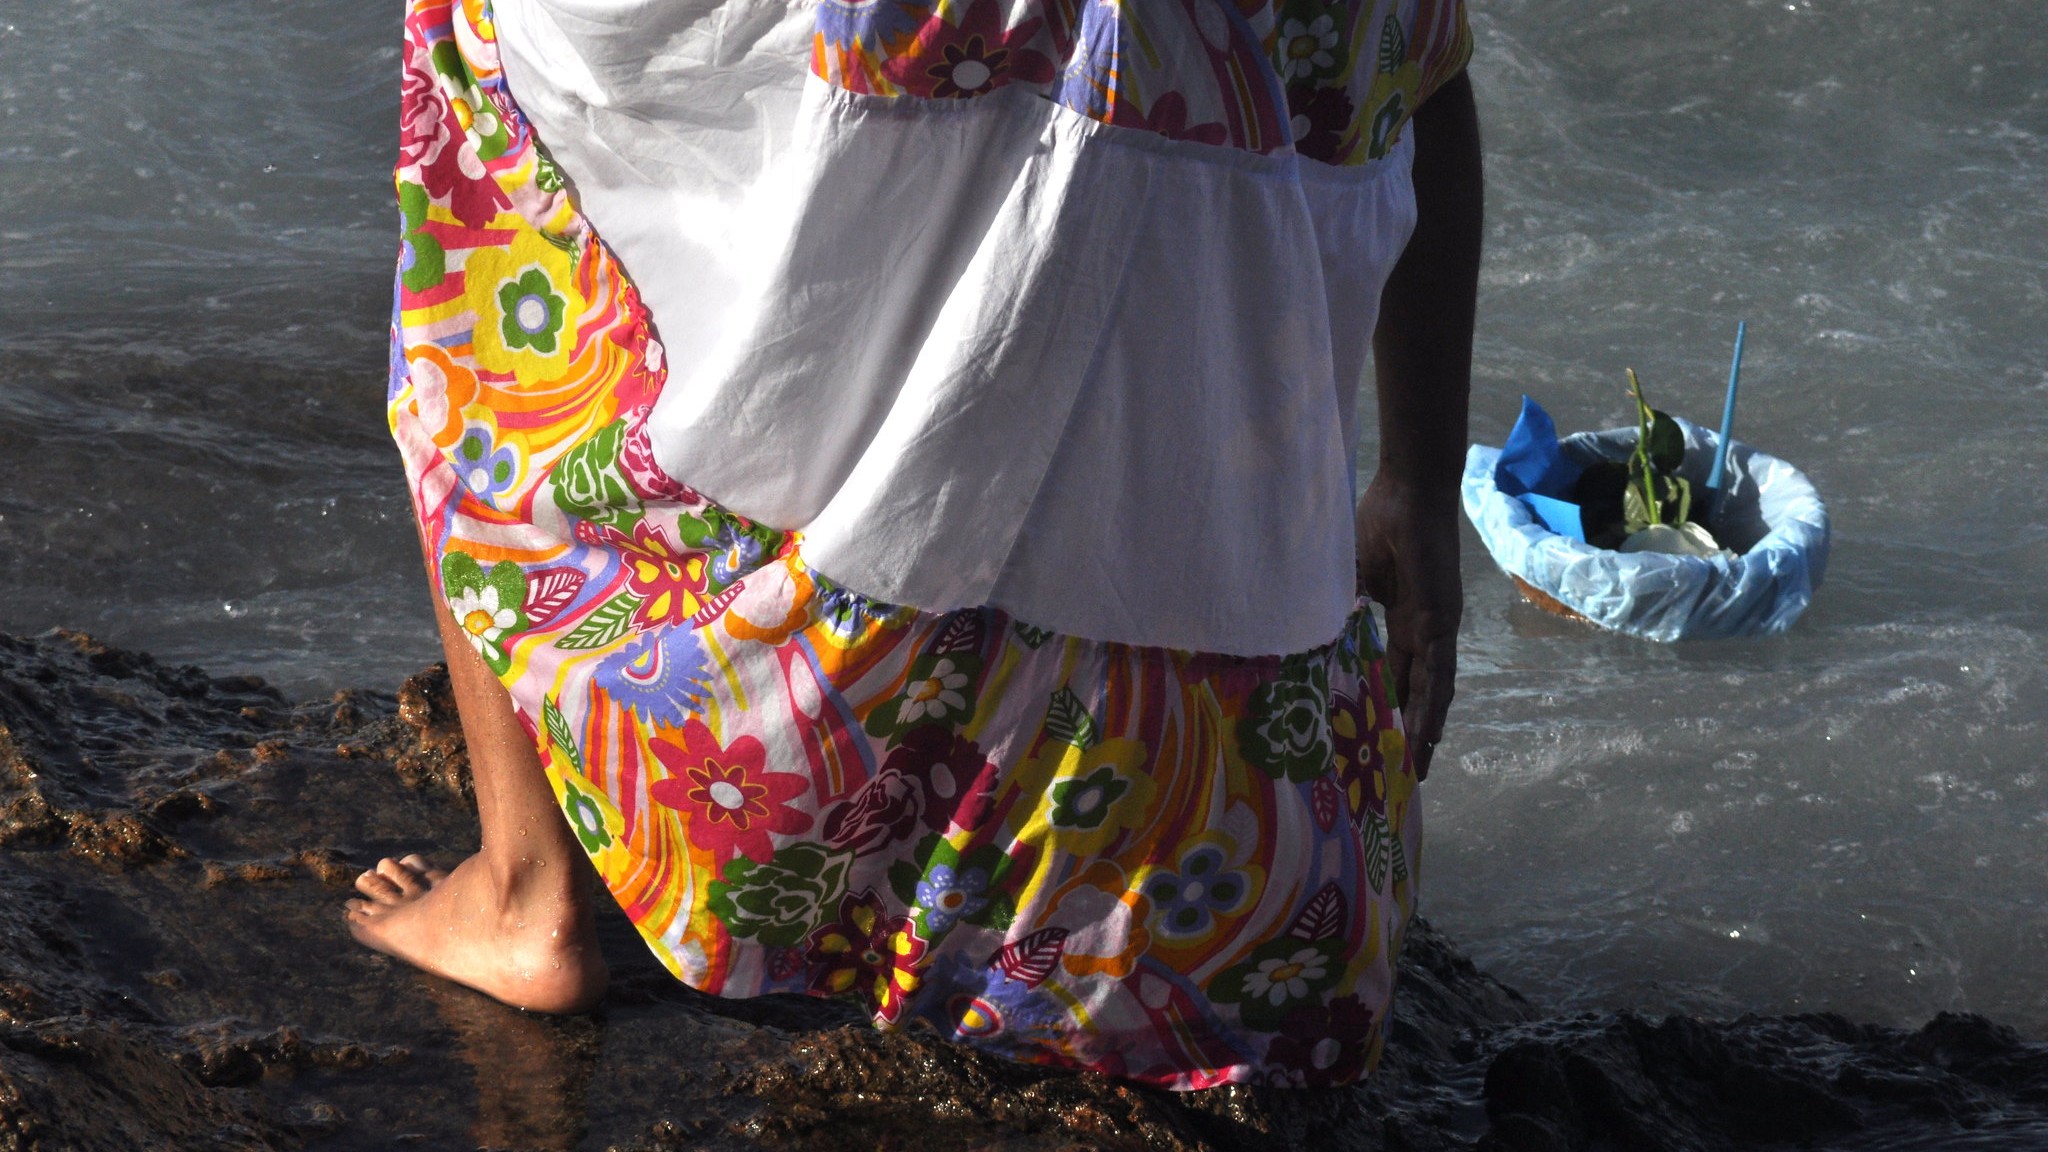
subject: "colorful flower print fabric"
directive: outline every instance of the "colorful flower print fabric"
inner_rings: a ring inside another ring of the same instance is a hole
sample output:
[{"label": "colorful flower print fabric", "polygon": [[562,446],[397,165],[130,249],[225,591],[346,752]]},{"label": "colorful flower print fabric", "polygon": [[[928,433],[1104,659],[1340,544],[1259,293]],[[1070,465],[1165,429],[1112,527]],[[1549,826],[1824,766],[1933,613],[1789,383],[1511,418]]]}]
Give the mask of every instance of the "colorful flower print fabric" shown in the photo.
[{"label": "colorful flower print fabric", "polygon": [[815,75],[851,91],[936,99],[972,98],[1011,84],[1024,85],[1091,119],[1182,139],[1266,154],[1293,148],[1303,157],[1335,165],[1356,165],[1385,155],[1420,102],[1466,65],[1472,43],[1460,0],[1025,0],[820,0],[811,61]]},{"label": "colorful flower print fabric", "polygon": [[[664,380],[664,357],[634,288],[573,206],[501,82],[489,8],[480,0],[413,0],[406,24],[404,130],[398,185],[403,229],[389,409],[445,607],[513,696],[578,840],[657,956],[681,979],[716,995],[798,992],[853,998],[885,1029],[924,1019],[946,1034],[1027,1061],[1091,1069],[1177,1090],[1237,1081],[1335,1085],[1366,1075],[1381,1047],[1402,931],[1413,906],[1420,813],[1370,614],[1362,604],[1343,634],[1321,649],[1284,657],[1242,658],[1109,644],[1047,632],[988,608],[934,614],[875,602],[807,567],[799,535],[737,518],[655,466],[643,425]],[[1019,69],[994,31],[955,44],[922,25],[957,89],[976,88],[968,62]]]}]

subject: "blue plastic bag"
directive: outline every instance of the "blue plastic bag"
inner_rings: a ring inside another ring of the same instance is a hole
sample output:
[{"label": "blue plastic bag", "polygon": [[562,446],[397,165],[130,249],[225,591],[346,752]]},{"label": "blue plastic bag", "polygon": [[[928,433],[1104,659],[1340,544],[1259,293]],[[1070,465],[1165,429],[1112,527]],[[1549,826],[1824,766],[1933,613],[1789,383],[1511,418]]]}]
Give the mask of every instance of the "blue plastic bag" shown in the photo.
[{"label": "blue plastic bag", "polygon": [[1552,419],[1539,403],[1524,394],[1519,416],[1499,454],[1494,473],[1495,482],[1504,494],[1522,499],[1545,526],[1561,535],[1583,541],[1585,536],[1580,506],[1565,499],[1586,467],[1563,454]]},{"label": "blue plastic bag", "polygon": [[[1734,556],[1702,557],[1620,552],[1596,548],[1548,529],[1521,499],[1502,492],[1495,478],[1501,450],[1479,444],[1469,448],[1462,485],[1463,507],[1499,567],[1601,626],[1656,641],[1782,633],[1805,609],[1825,575],[1830,531],[1825,508],[1811,483],[1792,465],[1735,441],[1731,446],[1719,513],[1710,528]],[[1637,431],[1628,428],[1567,436],[1559,443],[1562,454],[1582,467],[1602,460],[1625,461],[1633,450]],[[1718,440],[1713,432],[1679,418],[1688,449],[1680,473],[1702,492]]]}]

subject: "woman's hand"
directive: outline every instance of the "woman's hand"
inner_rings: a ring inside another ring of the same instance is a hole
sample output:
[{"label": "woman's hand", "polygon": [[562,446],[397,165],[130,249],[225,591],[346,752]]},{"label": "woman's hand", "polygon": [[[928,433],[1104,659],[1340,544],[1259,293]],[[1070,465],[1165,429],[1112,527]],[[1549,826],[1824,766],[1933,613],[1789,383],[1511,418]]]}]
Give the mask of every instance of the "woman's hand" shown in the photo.
[{"label": "woman's hand", "polygon": [[1426,779],[1454,692],[1457,636],[1463,603],[1455,496],[1420,497],[1381,474],[1367,489],[1356,514],[1359,573],[1364,590],[1385,610],[1387,659],[1418,779]]},{"label": "woman's hand", "polygon": [[1415,133],[1412,176],[1417,208],[1417,225],[1383,292],[1374,341],[1380,432],[1380,465],[1359,506],[1356,520],[1359,568],[1363,586],[1386,609],[1389,663],[1418,777],[1426,776],[1454,692],[1456,635],[1462,610],[1457,495],[1467,438],[1466,420],[1483,212],[1483,177],[1478,122],[1470,82],[1461,72],[1418,108],[1410,126]]}]

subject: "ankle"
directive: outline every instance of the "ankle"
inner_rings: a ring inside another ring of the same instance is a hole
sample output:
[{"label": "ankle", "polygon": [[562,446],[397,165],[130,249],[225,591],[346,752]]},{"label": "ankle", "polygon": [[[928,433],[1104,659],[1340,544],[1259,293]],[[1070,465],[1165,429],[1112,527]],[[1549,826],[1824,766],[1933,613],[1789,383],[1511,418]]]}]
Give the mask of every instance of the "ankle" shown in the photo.
[{"label": "ankle", "polygon": [[482,891],[478,893],[502,912],[523,917],[533,911],[587,905],[587,893],[572,869],[544,856],[520,851],[517,845],[499,851],[488,842],[472,859]]}]

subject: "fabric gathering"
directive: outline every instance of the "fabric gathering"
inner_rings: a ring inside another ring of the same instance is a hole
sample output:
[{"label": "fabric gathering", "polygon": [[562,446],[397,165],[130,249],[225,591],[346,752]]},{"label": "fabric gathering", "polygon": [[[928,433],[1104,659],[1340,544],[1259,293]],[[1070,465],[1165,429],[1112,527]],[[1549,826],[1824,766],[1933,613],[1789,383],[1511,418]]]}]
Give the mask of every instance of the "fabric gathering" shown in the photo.
[{"label": "fabric gathering", "polygon": [[1458,0],[410,0],[406,20],[390,417],[443,604],[508,691],[577,838],[656,958],[688,985],[724,997],[786,992],[855,997],[882,1028],[912,1023],[1016,1059],[1101,1072],[1168,1089],[1352,1083],[1377,1062],[1420,868],[1421,807],[1377,628],[1354,571],[1356,405],[1382,289],[1414,226],[1412,113],[1471,53]]}]

